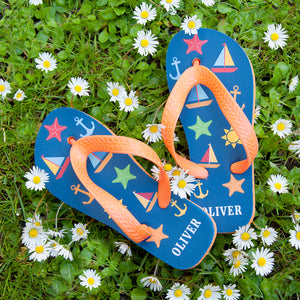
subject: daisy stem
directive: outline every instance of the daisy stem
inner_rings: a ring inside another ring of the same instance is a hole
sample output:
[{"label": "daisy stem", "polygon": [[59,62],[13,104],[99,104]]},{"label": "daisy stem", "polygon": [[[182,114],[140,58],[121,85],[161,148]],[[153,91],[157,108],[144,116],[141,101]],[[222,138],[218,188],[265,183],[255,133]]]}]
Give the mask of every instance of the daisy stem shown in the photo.
[{"label": "daisy stem", "polygon": [[252,221],[253,225],[260,230],[262,230],[262,228],[257,225],[254,221]]},{"label": "daisy stem", "polygon": [[37,213],[39,207],[44,199],[48,192],[47,190],[44,195],[42,197],[38,203],[34,213],[33,215],[32,222],[32,226],[34,223],[35,217]]},{"label": "daisy stem", "polygon": [[73,108],[73,99],[74,95],[72,93],[71,102],[71,108]]},{"label": "daisy stem", "polygon": [[158,113],[161,108],[166,102],[165,100],[157,109],[154,116],[152,124],[154,124],[156,118]]},{"label": "daisy stem", "polygon": [[154,276],[156,276],[157,271],[160,261],[160,259],[158,259],[156,264],[154,272]]},{"label": "daisy stem", "polygon": [[64,203],[65,202],[62,202],[59,207],[56,213],[55,222],[55,229],[57,229],[58,214],[61,208]]}]

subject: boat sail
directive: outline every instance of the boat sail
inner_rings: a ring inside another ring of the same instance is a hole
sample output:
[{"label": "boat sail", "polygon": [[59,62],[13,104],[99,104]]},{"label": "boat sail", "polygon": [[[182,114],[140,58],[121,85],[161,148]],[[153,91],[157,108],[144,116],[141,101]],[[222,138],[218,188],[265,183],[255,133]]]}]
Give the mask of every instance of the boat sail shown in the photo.
[{"label": "boat sail", "polygon": [[65,160],[65,157],[44,157],[44,155],[40,156],[51,171],[56,177],[55,179],[57,180],[61,178],[66,170],[70,162],[70,160],[69,155]]},{"label": "boat sail", "polygon": [[112,153],[100,152],[94,152],[96,153],[91,153],[88,157],[94,168],[97,168],[94,173],[98,173],[102,171],[104,167],[105,167],[112,157],[113,155]]},{"label": "boat sail", "polygon": [[191,91],[188,98],[186,102],[186,107],[190,109],[207,106],[211,104],[210,103],[214,100],[206,100],[209,99],[209,98],[200,84],[197,84]]},{"label": "boat sail", "polygon": [[224,43],[223,45],[224,47],[216,61],[214,65],[216,67],[211,70],[216,73],[230,73],[235,72],[238,68],[233,66],[235,66],[235,65],[232,58],[230,53],[226,44]]},{"label": "boat sail", "polygon": [[157,200],[157,191],[154,195],[154,193],[137,193],[134,191],[133,193],[136,197],[146,210],[146,212],[147,212],[151,211],[153,207]]},{"label": "boat sail", "polygon": [[217,168],[221,165],[217,163],[219,162],[218,161],[211,145],[210,143],[208,146],[208,148],[201,160],[202,161],[198,164],[201,166],[207,168]]}]

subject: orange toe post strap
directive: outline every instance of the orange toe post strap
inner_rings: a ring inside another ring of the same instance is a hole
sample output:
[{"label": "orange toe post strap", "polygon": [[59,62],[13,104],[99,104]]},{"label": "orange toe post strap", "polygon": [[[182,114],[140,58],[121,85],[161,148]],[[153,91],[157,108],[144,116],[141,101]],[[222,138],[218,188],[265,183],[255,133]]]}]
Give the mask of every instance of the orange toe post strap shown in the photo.
[{"label": "orange toe post strap", "polygon": [[137,155],[145,158],[156,164],[160,170],[160,177],[158,191],[158,202],[160,207],[163,208],[167,207],[170,201],[171,196],[170,185],[168,177],[159,158],[154,150],[147,145],[137,140],[125,137],[111,135],[113,136],[90,136],[84,137],[76,141],[75,139],[70,139],[69,141],[71,145],[70,158],[74,172],[85,187],[93,196],[96,200],[130,239],[137,243],[141,242],[153,234],[153,228],[150,227],[144,224],[140,224],[138,220],[132,215],[128,209],[109,193],[102,189],[91,180],[87,171],[87,158],[91,153],[100,151],[105,152],[127,154]]},{"label": "orange toe post strap", "polygon": [[161,123],[165,126],[162,129],[162,134],[165,144],[179,166],[190,174],[198,178],[206,178],[208,174],[207,170],[197,164],[190,161],[178,155],[175,151],[173,139],[174,135],[175,127],[186,99],[191,89],[197,84],[201,84],[206,86],[211,90],[215,97],[222,112],[227,120],[235,131],[244,147],[247,157],[245,160],[239,161],[232,164],[230,168],[232,173],[240,174],[245,172],[252,163],[258,151],[258,143],[254,129],[243,111],[227,90],[218,77],[205,66],[201,66],[199,60],[195,60],[192,67],[188,68],[180,77],[173,88],[165,106]]}]

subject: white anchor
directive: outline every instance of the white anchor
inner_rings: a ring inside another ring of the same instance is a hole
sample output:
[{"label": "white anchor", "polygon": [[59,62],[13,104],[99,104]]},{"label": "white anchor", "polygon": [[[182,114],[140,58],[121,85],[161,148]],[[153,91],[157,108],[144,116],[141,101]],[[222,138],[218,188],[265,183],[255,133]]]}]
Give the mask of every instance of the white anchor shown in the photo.
[{"label": "white anchor", "polygon": [[91,128],[87,128],[82,122],[83,118],[75,117],[74,120],[76,122],[76,126],[80,125],[86,130],[86,134],[85,135],[81,134],[79,135],[82,137],[88,136],[93,134],[94,128],[95,130],[95,126],[94,122],[91,121],[92,125],[92,127]]},{"label": "white anchor", "polygon": [[170,65],[175,65],[176,71],[177,72],[176,76],[172,76],[171,72],[170,75],[169,73],[170,78],[174,80],[178,80],[181,75],[181,73],[179,71],[178,64],[182,63],[179,61],[178,61],[177,57],[173,57],[173,63]]}]

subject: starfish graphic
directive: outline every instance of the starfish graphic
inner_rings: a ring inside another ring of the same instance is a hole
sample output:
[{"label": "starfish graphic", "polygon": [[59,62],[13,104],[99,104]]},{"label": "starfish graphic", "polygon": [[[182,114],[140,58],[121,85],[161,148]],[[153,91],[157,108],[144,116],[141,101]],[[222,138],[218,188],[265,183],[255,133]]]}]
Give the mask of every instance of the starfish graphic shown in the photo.
[{"label": "starfish graphic", "polygon": [[49,132],[49,134],[46,140],[48,140],[54,138],[55,138],[59,141],[61,141],[61,132],[67,128],[66,126],[60,126],[56,117],[55,120],[53,124],[51,125],[44,125],[44,126]]},{"label": "starfish graphic", "polygon": [[145,241],[148,242],[155,242],[155,243],[158,249],[160,247],[160,243],[162,239],[166,239],[170,237],[162,232],[163,228],[163,224],[161,224],[157,229],[153,229],[153,232],[151,236]]},{"label": "starfish graphic", "polygon": [[202,50],[202,46],[209,41],[207,40],[199,40],[199,38],[197,34],[195,34],[193,38],[188,40],[189,39],[183,39],[186,44],[188,45],[188,48],[186,54],[188,54],[193,51],[195,51],[202,55],[203,54]]},{"label": "starfish graphic", "polygon": [[229,190],[229,197],[231,197],[235,191],[236,192],[244,193],[244,191],[241,186],[242,184],[245,180],[245,178],[240,180],[235,179],[233,175],[231,173],[230,181],[228,183],[222,184],[224,186],[228,188]]},{"label": "starfish graphic", "polygon": [[197,120],[195,124],[191,126],[187,127],[190,129],[194,131],[195,131],[195,137],[196,141],[202,134],[209,136],[211,136],[211,134],[208,129],[208,128],[212,122],[212,120],[211,120],[207,122],[202,121],[199,116],[197,116]]},{"label": "starfish graphic", "polygon": [[118,182],[122,184],[124,189],[126,189],[129,180],[136,179],[136,178],[137,177],[130,173],[130,164],[128,164],[124,169],[120,169],[116,167],[115,168],[116,174],[117,172],[117,177],[111,182],[114,183],[118,183]]}]

